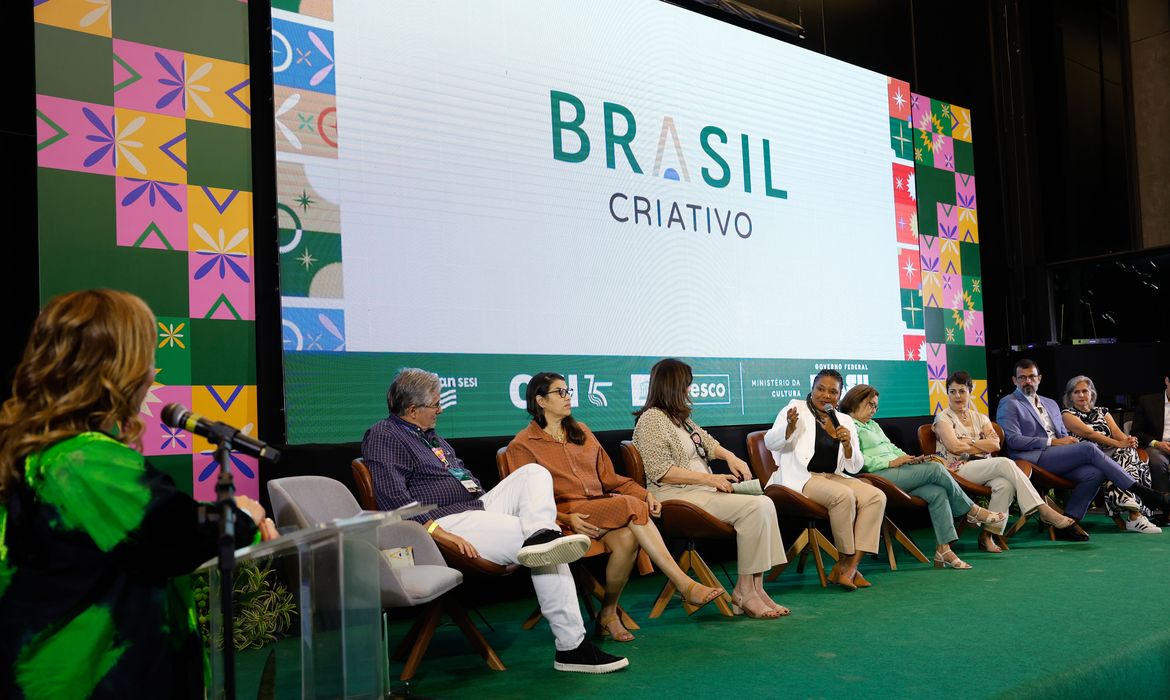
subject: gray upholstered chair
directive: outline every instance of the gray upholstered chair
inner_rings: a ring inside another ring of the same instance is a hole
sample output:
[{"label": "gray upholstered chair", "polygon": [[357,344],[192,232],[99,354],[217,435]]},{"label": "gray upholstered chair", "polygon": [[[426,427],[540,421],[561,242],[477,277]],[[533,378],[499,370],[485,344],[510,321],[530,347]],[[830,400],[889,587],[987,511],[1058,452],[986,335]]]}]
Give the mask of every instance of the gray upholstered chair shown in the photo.
[{"label": "gray upholstered chair", "polygon": [[[378,527],[378,545],[383,551],[400,547],[412,547],[414,566],[392,568],[385,553],[380,559],[381,604],[384,609],[410,607],[425,605],[416,622],[391,656],[395,660],[406,660],[400,679],[406,681],[413,677],[444,612],[452,619],[493,670],[506,670],[504,665],[492,647],[469,619],[462,605],[450,593],[464,580],[461,572],[446,566],[435,542],[417,522],[407,520],[387,523]],[[317,476],[301,476],[272,480],[268,484],[274,519],[278,527],[312,527],[355,516],[363,512],[351,492],[337,480]]]}]

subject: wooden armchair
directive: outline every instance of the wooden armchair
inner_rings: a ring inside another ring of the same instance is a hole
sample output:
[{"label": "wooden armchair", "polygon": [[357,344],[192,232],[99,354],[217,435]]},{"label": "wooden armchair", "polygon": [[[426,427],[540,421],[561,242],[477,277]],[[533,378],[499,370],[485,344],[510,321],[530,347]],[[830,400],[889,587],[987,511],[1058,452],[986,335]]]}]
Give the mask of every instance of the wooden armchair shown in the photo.
[{"label": "wooden armchair", "polygon": [[[953,471],[949,471],[950,476],[964,491],[970,498],[985,497],[990,498],[992,491],[990,487],[966,479]],[[933,424],[920,425],[917,431],[918,441],[922,454],[937,454],[937,437],[933,430]],[[1006,536],[999,534],[992,534],[993,539],[1004,551],[1009,549]],[[968,525],[966,518],[961,518],[957,533],[961,535]],[[1000,437],[1002,445],[1002,434]]]},{"label": "wooden armchair", "polygon": [[[812,501],[798,492],[780,485],[772,485],[765,488],[765,495],[772,499],[778,516],[798,519],[804,523],[804,529],[786,552],[787,562],[777,566],[769,573],[768,580],[773,582],[795,558],[799,558],[797,572],[802,574],[809,552],[813,554],[814,562],[822,588],[828,586],[821,550],[835,561],[840,557],[832,541],[818,529],[818,522],[828,523],[828,511],[822,506]],[[765,431],[755,431],[746,435],[748,459],[754,476],[758,479],[763,487],[777,468],[771,453],[764,444]]]},{"label": "wooden armchair", "polygon": [[[675,538],[685,540],[686,546],[678,560],[679,567],[688,574],[692,571],[703,585],[714,588],[722,587],[709,567],[699,554],[695,544],[695,540],[734,540],[736,536],[734,528],[716,518],[704,510],[688,502],[676,500],[663,500],[659,527],[664,538]],[[645,472],[641,456],[632,441],[625,440],[620,443],[626,475],[641,485],[645,485]],[[676,589],[673,583],[668,580],[654,603],[650,617],[657,618],[662,614],[674,595]],[[720,612],[727,617],[733,617],[730,596],[726,593],[713,601]],[[689,616],[699,608],[684,600],[683,606]]]}]

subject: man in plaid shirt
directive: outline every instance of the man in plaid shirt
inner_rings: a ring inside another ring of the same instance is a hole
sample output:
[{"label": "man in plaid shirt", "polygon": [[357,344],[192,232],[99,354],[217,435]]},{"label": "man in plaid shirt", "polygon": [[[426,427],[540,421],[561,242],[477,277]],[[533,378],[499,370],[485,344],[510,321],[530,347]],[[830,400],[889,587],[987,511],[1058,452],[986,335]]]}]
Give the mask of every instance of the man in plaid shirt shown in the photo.
[{"label": "man in plaid shirt", "polygon": [[584,639],[584,628],[568,563],[580,558],[591,544],[585,535],[563,535],[557,525],[551,475],[541,466],[531,463],[515,471],[487,493],[450,446],[433,428],[442,409],[439,402],[440,384],[437,374],[409,367],[398,372],[387,394],[390,416],[373,425],[363,438],[362,453],[373,480],[378,507],[388,510],[416,502],[437,504],[434,511],[415,517],[435,539],[473,558],[481,556],[500,564],[519,564],[532,569],[532,582],[542,611],[555,635],[555,670],[605,674],[628,666],[628,659],[606,654]]}]

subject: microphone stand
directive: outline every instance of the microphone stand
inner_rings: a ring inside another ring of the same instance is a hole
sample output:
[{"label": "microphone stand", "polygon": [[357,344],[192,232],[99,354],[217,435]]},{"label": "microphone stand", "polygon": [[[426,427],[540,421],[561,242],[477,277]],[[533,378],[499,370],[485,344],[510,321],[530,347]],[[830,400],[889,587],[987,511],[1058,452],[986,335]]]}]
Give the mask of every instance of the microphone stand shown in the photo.
[{"label": "microphone stand", "polygon": [[232,601],[235,560],[235,526],[233,512],[234,483],[231,468],[232,439],[235,435],[233,431],[218,431],[213,435],[208,435],[207,439],[215,445],[215,459],[220,467],[215,489],[216,495],[215,513],[212,517],[218,522],[218,569],[220,576],[220,592],[222,623],[224,633],[223,666],[225,697],[229,700],[235,699],[234,648],[234,619]]}]

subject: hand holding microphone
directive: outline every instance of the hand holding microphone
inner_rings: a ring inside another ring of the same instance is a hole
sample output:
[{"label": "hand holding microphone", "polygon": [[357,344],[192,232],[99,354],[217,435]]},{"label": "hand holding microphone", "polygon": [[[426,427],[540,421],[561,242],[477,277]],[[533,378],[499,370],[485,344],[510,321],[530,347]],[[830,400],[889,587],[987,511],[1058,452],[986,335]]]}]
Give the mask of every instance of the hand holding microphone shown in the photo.
[{"label": "hand holding microphone", "polygon": [[840,424],[837,414],[832,404],[826,402],[821,408],[827,415],[834,429],[832,435],[838,442],[847,443],[850,439],[850,432]]}]

